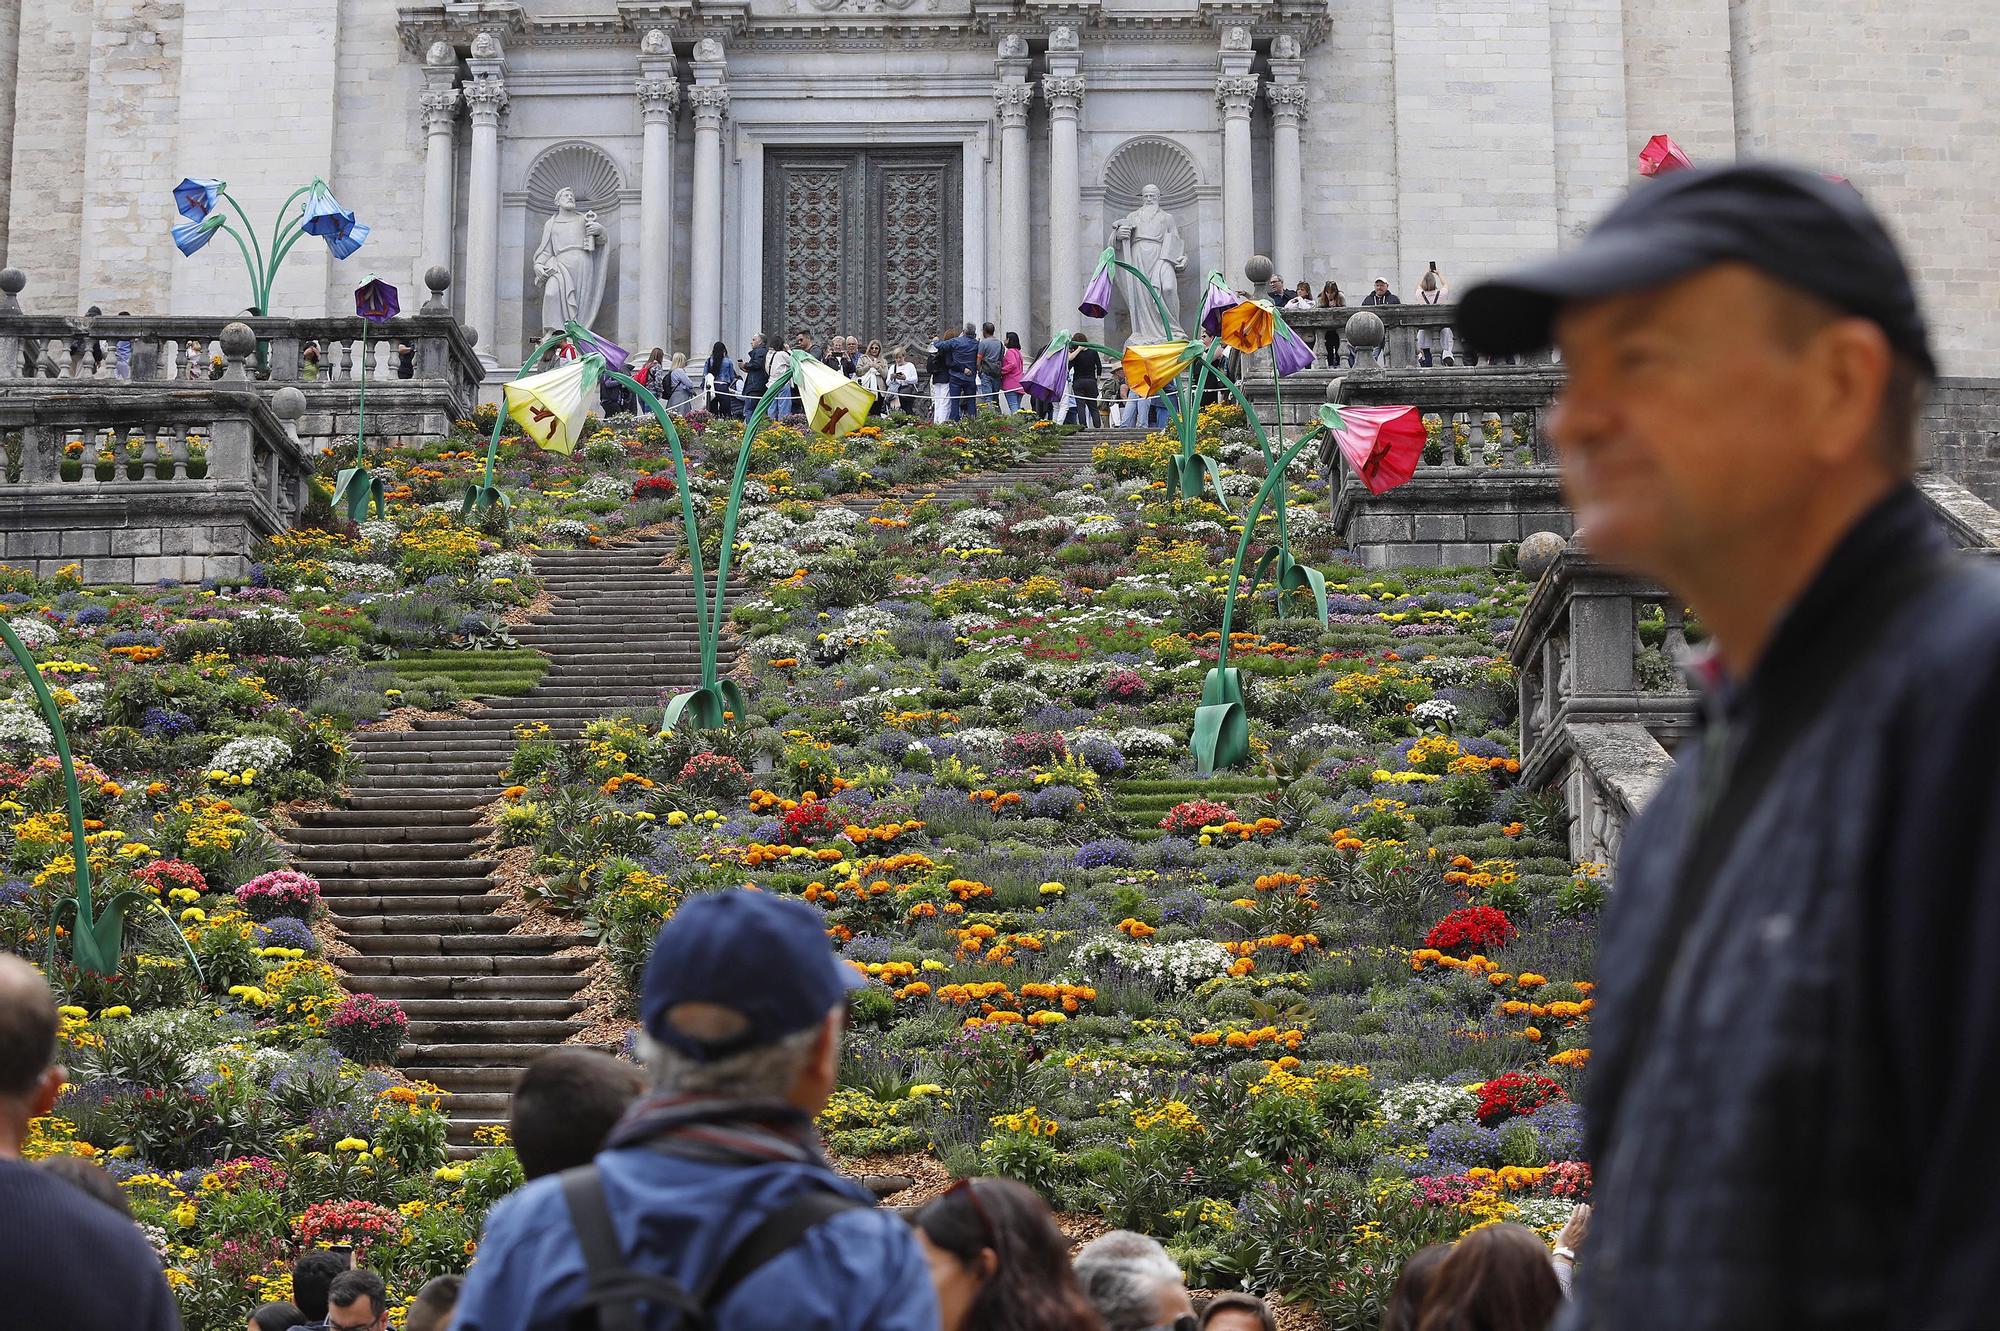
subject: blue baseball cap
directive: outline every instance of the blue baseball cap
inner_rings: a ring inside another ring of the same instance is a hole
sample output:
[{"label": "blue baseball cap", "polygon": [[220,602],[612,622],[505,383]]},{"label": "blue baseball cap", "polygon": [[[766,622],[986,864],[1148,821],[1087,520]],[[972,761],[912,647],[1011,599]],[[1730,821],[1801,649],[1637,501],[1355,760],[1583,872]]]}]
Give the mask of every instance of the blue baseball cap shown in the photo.
[{"label": "blue baseball cap", "polygon": [[[640,1009],[643,1027],[653,1039],[703,1063],[774,1042],[818,1023],[844,1002],[847,993],[870,983],[859,970],[832,954],[822,912],[809,904],[759,891],[738,888],[694,897],[681,906],[658,934],[642,980]],[[742,1033],[724,1041],[703,1041],[678,1030],[666,1017],[673,1008],[686,1003],[711,1004],[740,1012],[750,1023]]]}]

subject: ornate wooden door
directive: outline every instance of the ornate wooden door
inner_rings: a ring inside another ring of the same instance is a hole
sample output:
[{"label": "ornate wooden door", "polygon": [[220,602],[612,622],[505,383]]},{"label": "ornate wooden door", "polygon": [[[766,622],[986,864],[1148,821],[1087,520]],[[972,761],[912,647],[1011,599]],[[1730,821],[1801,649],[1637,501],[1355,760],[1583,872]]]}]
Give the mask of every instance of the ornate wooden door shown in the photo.
[{"label": "ornate wooden door", "polygon": [[942,327],[962,321],[960,155],[947,148],[837,150],[801,148],[767,150],[765,170],[765,263],[763,327],[766,332],[807,333],[816,344],[829,333],[881,340],[885,349],[899,343],[927,343]]}]

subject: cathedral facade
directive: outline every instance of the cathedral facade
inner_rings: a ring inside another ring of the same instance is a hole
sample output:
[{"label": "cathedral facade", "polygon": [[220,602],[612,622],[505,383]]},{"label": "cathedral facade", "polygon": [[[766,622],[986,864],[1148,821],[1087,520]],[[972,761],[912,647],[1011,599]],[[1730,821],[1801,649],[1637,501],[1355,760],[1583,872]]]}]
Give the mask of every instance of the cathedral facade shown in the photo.
[{"label": "cathedral facade", "polygon": [[989,318],[1031,346],[1064,325],[1101,249],[1131,235],[1134,215],[1175,236],[1183,323],[1210,268],[1238,281],[1251,253],[1269,253],[1287,284],[1337,282],[1352,303],[1379,277],[1407,297],[1433,261],[1452,286],[1569,242],[1631,184],[1639,146],[1670,133],[1698,163],[1749,153],[1789,155],[1851,179],[1893,217],[1918,269],[1948,373],[1979,373],[2000,349],[2000,18],[1988,0],[1936,0],[1915,12],[1886,0],[440,0],[18,0],[0,8],[0,255],[29,274],[28,308],[216,314],[251,304],[233,246],[181,257],[170,240],[171,186],[184,175],[223,178],[267,233],[282,199],[315,176],[374,230],[345,262],[314,246],[294,250],[270,300],[273,314],[339,313],[371,272],[421,298],[426,267],[452,271],[451,303],[496,369],[514,367],[556,316],[571,313],[630,346],[704,353],[716,339],[738,349],[754,331],[926,340],[948,325]]}]

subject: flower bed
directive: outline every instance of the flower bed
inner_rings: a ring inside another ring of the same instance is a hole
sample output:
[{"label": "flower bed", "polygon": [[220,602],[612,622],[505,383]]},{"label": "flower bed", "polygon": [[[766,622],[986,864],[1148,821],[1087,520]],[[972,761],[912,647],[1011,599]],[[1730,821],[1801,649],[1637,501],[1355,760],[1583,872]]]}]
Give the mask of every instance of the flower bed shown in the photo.
[{"label": "flower bed", "polygon": [[[1192,714],[1221,645],[1222,586],[1238,520],[1211,502],[1164,502],[1144,450],[1118,445],[1091,485],[964,506],[885,507],[874,521],[782,503],[745,525],[750,570],[768,585],[735,609],[750,715],[730,730],[657,734],[654,715],[604,718],[572,749],[524,741],[499,827],[528,847],[550,902],[595,924],[617,964],[628,1006],[650,936],[687,895],[747,882],[819,904],[831,939],[874,982],[856,998],[840,1093],[823,1124],[837,1150],[860,1153],[928,1147],[956,1173],[1003,1171],[1044,1190],[1055,1204],[1160,1235],[1198,1280],[1309,1299],[1331,1326],[1368,1327],[1405,1252],[1495,1218],[1517,1217],[1552,1235],[1588,1188],[1572,1098],[1588,1056],[1592,925],[1606,886],[1599,867],[1568,862],[1561,804],[1515,787],[1514,686],[1500,646],[1527,588],[1491,570],[1369,572],[1340,562],[1307,481],[1294,482],[1293,547],[1329,576],[1328,622],[1266,590],[1238,605],[1228,655],[1243,677],[1252,763],[1204,781],[1188,754]],[[1249,475],[1262,466],[1229,411],[1204,412],[1204,448]]]}]

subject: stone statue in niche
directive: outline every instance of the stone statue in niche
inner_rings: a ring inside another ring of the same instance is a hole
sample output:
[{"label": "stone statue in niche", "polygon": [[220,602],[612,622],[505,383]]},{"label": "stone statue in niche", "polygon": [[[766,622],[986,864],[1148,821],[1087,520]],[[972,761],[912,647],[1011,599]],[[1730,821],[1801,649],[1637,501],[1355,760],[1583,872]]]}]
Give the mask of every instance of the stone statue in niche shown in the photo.
[{"label": "stone statue in niche", "polygon": [[456,64],[456,55],[452,45],[439,39],[431,44],[426,57],[426,64],[435,67],[449,66]]},{"label": "stone statue in niche", "polygon": [[[1141,190],[1141,205],[1115,223],[1112,239],[1118,258],[1147,276],[1158,290],[1169,312],[1180,310],[1177,276],[1186,269],[1188,259],[1176,218],[1159,204],[1160,192],[1156,184],[1148,184]],[[1172,336],[1175,330],[1162,324],[1158,309],[1140,285],[1121,273],[1119,282],[1124,291],[1134,342],[1159,342]]]},{"label": "stone statue in niche", "polygon": [[589,326],[596,314],[602,293],[602,264],[597,251],[606,231],[593,212],[578,212],[574,190],[566,187],[557,192],[556,213],[546,224],[534,258],[534,271],[543,296],[543,328],[555,330],[571,319]]}]

